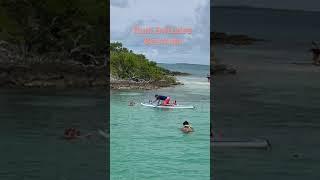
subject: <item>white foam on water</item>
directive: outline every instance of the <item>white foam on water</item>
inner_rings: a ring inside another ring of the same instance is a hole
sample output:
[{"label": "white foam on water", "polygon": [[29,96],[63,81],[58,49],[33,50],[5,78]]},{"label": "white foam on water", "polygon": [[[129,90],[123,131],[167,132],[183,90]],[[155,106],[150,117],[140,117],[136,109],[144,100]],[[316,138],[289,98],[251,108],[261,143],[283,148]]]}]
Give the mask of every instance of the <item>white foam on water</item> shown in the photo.
[{"label": "white foam on water", "polygon": [[135,93],[131,92],[123,92],[116,95],[125,96],[140,96],[141,94],[142,93],[138,93],[134,92]]},{"label": "white foam on water", "polygon": [[185,87],[185,88],[190,89],[192,89],[194,91],[208,91],[210,88],[210,84],[205,77],[201,78],[197,77],[183,77],[185,78],[180,78],[179,81],[183,83]]}]

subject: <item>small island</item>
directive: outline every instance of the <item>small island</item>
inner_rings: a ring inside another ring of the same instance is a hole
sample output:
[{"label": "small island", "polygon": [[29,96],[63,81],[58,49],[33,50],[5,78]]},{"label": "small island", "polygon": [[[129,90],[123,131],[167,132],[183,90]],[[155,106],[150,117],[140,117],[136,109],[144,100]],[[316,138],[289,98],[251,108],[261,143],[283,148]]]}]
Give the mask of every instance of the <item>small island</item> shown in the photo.
[{"label": "small island", "polygon": [[188,75],[188,73],[177,72],[166,69],[157,65],[157,63],[148,59],[142,54],[137,54],[130,50],[122,46],[122,43],[118,42],[114,42],[110,44],[110,73],[111,75],[110,79],[110,83],[111,89],[155,89],[163,87],[167,87],[182,84],[173,76],[182,75]]}]

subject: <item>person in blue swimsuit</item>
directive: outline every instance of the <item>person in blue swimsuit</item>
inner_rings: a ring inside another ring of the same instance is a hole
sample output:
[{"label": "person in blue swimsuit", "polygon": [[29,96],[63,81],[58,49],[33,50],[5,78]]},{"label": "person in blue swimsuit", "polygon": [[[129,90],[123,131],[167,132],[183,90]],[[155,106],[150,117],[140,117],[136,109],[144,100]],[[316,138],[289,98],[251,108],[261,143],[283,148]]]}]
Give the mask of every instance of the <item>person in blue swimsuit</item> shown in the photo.
[{"label": "person in blue swimsuit", "polygon": [[162,101],[161,105],[167,106],[165,105],[170,105],[170,97],[168,96],[159,95],[155,95],[155,99],[156,98],[153,102],[154,104],[157,100],[159,102],[157,103],[159,106],[160,102],[161,101]]}]

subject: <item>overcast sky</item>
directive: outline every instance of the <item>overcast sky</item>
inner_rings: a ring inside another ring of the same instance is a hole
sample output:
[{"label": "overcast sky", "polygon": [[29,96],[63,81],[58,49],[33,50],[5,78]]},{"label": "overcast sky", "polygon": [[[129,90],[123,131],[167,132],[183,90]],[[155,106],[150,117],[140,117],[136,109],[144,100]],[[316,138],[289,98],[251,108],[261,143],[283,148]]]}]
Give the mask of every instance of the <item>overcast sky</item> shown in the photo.
[{"label": "overcast sky", "polygon": [[267,8],[286,9],[295,9],[311,11],[320,11],[320,0],[210,0],[212,1],[211,5],[220,6],[250,6]]},{"label": "overcast sky", "polygon": [[[135,52],[145,54],[150,59],[157,62],[170,63],[181,63],[204,64],[209,64],[210,54],[210,5],[209,0],[111,0],[110,14],[111,16],[110,22],[111,26],[111,41],[119,41],[123,43],[125,47],[131,49]],[[191,35],[138,35],[133,33],[132,29],[134,25],[153,27],[164,27],[168,26],[181,27],[190,27],[193,31]],[[154,38],[179,38],[185,42],[181,45],[176,46],[168,45],[152,45],[150,46],[144,45],[143,41],[145,37]]]}]

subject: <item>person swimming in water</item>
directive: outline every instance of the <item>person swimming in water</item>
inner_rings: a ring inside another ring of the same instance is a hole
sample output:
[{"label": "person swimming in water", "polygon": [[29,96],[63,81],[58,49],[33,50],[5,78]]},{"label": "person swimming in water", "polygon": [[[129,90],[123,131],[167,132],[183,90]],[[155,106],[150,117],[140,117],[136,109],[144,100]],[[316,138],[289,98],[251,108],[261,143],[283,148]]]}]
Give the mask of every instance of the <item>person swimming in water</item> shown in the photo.
[{"label": "person swimming in water", "polygon": [[75,139],[83,137],[87,137],[88,138],[92,136],[92,134],[90,133],[84,135],[80,132],[81,131],[75,128],[67,128],[66,130],[65,128],[64,137],[64,138],[69,140],[74,139]]},{"label": "person swimming in water", "polygon": [[152,103],[154,103],[158,101],[158,103],[156,104],[160,105],[160,101],[162,101],[161,105],[167,106],[171,105],[170,102],[170,97],[168,96],[159,95],[155,95],[155,99],[156,98]]},{"label": "person swimming in water", "polygon": [[69,129],[65,129],[64,137],[67,139],[73,139],[78,137],[79,135],[80,137],[80,131],[79,131],[74,128],[67,128]]},{"label": "person swimming in water", "polygon": [[136,103],[134,101],[130,101],[128,105],[129,106],[134,106]]},{"label": "person swimming in water", "polygon": [[181,129],[183,132],[188,133],[193,131],[193,129],[189,123],[188,121],[184,121],[183,123],[183,127]]}]

